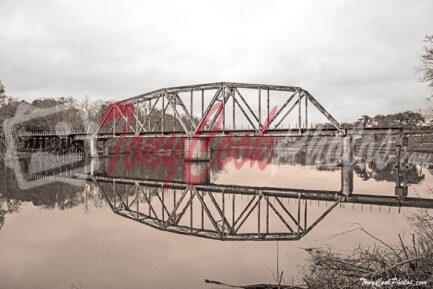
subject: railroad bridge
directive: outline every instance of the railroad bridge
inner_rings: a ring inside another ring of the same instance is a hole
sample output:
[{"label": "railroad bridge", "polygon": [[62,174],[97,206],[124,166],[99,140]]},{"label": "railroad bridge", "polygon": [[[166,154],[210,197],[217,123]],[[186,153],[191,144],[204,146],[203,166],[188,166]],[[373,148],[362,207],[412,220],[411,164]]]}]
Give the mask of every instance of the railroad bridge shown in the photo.
[{"label": "railroad bridge", "polygon": [[[185,140],[183,151],[191,157],[186,161],[197,162],[209,162],[209,137],[225,137],[230,136],[241,138],[246,136],[256,138],[269,136],[298,138],[308,136],[320,137],[333,136],[341,139],[342,148],[341,163],[341,190],[334,192],[318,192],[300,191],[288,190],[267,192],[255,190],[252,196],[257,196],[257,205],[260,209],[260,200],[266,200],[267,210],[270,205],[290,231],[289,235],[270,235],[262,232],[243,235],[241,239],[249,238],[258,239],[298,239],[309,231],[306,223],[302,226],[298,217],[297,222],[290,213],[286,215],[296,224],[294,230],[269,201],[273,197],[284,208],[279,198],[296,198],[334,201],[334,205],[344,202],[400,206],[422,206],[430,208],[432,204],[430,199],[418,200],[407,197],[408,191],[402,170],[407,164],[407,159],[401,159],[401,154],[407,151],[408,136],[432,134],[431,128],[406,129],[398,127],[388,128],[349,128],[339,122],[307,91],[299,87],[225,82],[214,83],[165,88],[146,93],[120,101],[108,107],[102,116],[99,126],[94,131],[78,132],[62,135],[55,131],[19,133],[17,139],[61,140],[65,142],[72,141],[88,141],[90,149],[88,155],[91,157],[98,153],[94,150],[96,142],[104,142],[111,139],[145,139],[180,138]],[[395,138],[396,176],[395,196],[386,198],[373,195],[353,195],[353,136],[368,135],[391,135]],[[123,200],[119,206],[106,196],[114,212],[130,218],[134,218],[154,227],[165,229],[176,227],[175,217],[162,205],[162,217],[156,218],[148,197],[150,217],[131,209],[131,203]],[[220,228],[214,224],[215,232],[209,232],[202,236],[219,238],[236,239],[236,220],[230,224],[225,218],[223,210],[216,208],[223,221],[224,228]],[[144,180],[116,180],[145,195],[139,185],[145,183],[149,186],[159,188],[156,193],[162,201],[164,195],[160,185]],[[182,185],[183,197],[190,193],[191,202],[194,197],[202,203],[202,210],[206,211],[204,197],[196,188],[188,185],[170,184],[177,188]],[[314,113],[329,124],[325,127],[318,127],[314,125],[311,117]],[[104,176],[97,176],[90,172],[89,180],[100,183],[110,183]],[[200,190],[211,193],[216,190],[210,184],[201,184]],[[190,234],[200,235],[196,229],[191,229]],[[248,189],[237,189],[245,195]],[[183,226],[178,232],[188,233]],[[215,206],[215,198],[210,199]],[[176,203],[172,214],[176,213]],[[223,232],[229,228],[230,234]],[[297,215],[301,215],[299,206]],[[138,194],[136,204],[139,205]],[[122,198],[117,192],[117,198]]]}]

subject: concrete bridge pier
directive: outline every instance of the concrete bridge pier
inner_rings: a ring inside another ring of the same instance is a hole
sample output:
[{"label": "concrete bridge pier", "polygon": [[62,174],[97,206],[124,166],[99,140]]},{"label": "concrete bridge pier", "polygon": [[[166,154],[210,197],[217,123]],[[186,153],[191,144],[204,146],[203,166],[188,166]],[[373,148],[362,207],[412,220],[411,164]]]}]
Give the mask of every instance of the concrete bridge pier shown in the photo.
[{"label": "concrete bridge pier", "polygon": [[110,153],[109,146],[108,147],[108,142],[109,141],[105,140],[103,142],[103,155],[104,157],[108,157]]},{"label": "concrete bridge pier", "polygon": [[89,143],[90,149],[89,153],[90,151],[90,157],[94,156],[95,153],[97,153],[97,151],[95,151],[96,145],[96,138],[92,138],[94,137],[90,138]]},{"label": "concrete bridge pier", "polygon": [[[98,157],[97,142],[97,137],[96,135],[92,135],[87,138],[87,141],[84,141],[84,145],[85,157],[88,158]],[[87,142],[87,143],[87,147],[86,144],[86,143]]]},{"label": "concrete bridge pier", "polygon": [[107,139],[102,139],[104,140],[99,140],[99,156],[104,158],[109,156],[109,146],[107,145],[108,141]]},{"label": "concrete bridge pier", "polygon": [[[396,179],[395,196],[404,199],[408,194],[407,179],[405,170],[407,166],[408,158],[407,154],[408,138],[404,135],[400,135],[396,140],[396,160],[395,169]],[[401,153],[403,153],[403,158],[401,158]]]},{"label": "concrete bridge pier", "polygon": [[184,153],[185,157],[185,161],[209,161],[210,159],[210,140],[207,138],[203,138],[191,137],[193,138],[188,138],[185,140]]},{"label": "concrete bridge pier", "polygon": [[353,190],[353,156],[352,137],[349,135],[345,135],[342,140],[343,144],[342,158],[341,169],[341,193],[347,198],[352,194]]},{"label": "concrete bridge pier", "polygon": [[209,170],[210,162],[210,140],[207,138],[196,138],[192,137],[185,140],[184,153],[185,168],[184,175],[185,181],[190,183],[192,182],[196,184],[210,184],[210,168]]},{"label": "concrete bridge pier", "polygon": [[190,183],[199,184],[210,184],[210,169],[208,169],[210,162],[208,161],[189,161],[185,160],[184,177],[186,182]]}]

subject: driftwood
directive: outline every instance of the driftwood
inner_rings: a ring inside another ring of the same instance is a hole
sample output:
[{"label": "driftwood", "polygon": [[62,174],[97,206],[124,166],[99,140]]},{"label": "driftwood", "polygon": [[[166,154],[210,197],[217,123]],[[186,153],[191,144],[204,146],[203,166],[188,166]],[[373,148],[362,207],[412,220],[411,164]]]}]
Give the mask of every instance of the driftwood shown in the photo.
[{"label": "driftwood", "polygon": [[263,284],[243,285],[232,285],[216,281],[205,279],[205,283],[213,284],[235,288],[254,289],[305,289],[305,287],[293,286],[288,285],[268,284]]}]

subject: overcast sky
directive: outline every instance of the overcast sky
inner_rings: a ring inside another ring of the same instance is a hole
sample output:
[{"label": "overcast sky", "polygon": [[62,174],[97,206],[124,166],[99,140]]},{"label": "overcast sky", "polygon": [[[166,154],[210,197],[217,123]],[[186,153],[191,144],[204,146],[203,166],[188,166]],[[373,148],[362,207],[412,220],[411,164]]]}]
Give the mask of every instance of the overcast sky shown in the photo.
[{"label": "overcast sky", "polygon": [[420,83],[415,71],[422,51],[424,35],[433,33],[433,1],[196,1],[32,1],[0,0],[0,80],[5,85],[8,95],[30,100],[39,97],[72,96],[79,99],[86,95],[92,98],[120,99],[167,86],[183,85],[217,81],[250,82],[300,86],[309,91],[326,107],[332,107],[332,113],[339,121],[351,121],[364,114],[389,113],[423,108],[429,92],[425,83]]}]

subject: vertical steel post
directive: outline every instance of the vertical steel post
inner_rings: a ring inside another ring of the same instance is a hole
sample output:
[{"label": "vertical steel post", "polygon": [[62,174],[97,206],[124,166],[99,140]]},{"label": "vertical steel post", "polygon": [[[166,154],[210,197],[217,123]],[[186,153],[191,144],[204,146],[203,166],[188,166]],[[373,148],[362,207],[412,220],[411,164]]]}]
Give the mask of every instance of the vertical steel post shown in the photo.
[{"label": "vertical steel post", "polygon": [[258,93],[258,116],[259,122],[258,127],[260,130],[262,126],[261,119],[261,89],[259,86]]},{"label": "vertical steel post", "polygon": [[302,130],[302,126],[301,111],[301,101],[302,97],[301,93],[298,92],[298,134],[301,135],[302,133],[301,128]]},{"label": "vertical steel post", "polygon": [[165,194],[163,186],[161,186],[161,197],[162,207],[161,205],[162,209],[162,223],[164,227],[165,221]]},{"label": "vertical steel post", "polygon": [[233,130],[237,129],[236,128],[235,117],[235,90],[233,90],[231,91],[232,101],[232,114]]},{"label": "vertical steel post", "polygon": [[[397,197],[404,198],[408,195],[407,180],[406,172],[407,160],[407,152],[408,138],[404,135],[400,135],[396,141],[396,167],[395,165],[396,173],[396,181],[395,194]],[[401,160],[401,148],[403,148],[403,160]],[[401,166],[404,166],[402,171]],[[403,180],[403,185],[401,184]]]},{"label": "vertical steel post", "polygon": [[[177,128],[177,123],[178,119],[177,118],[177,113],[176,115],[175,111],[173,111],[174,120],[174,124],[173,131],[176,131],[177,130],[176,126]],[[174,102],[173,105],[176,110],[177,100],[178,99],[174,99],[173,95],[174,96],[172,93],[171,101]]]},{"label": "vertical steel post", "polygon": [[138,106],[139,108],[139,104],[138,100],[137,100],[134,106],[135,121],[136,127],[136,133],[138,133],[138,125],[139,111]]},{"label": "vertical steel post", "polygon": [[191,87],[190,98],[190,113],[193,118],[193,90]]},{"label": "vertical steel post", "polygon": [[190,188],[190,201],[191,199],[190,206],[190,228],[192,234],[193,231],[193,198],[192,191]]},{"label": "vertical steel post", "polygon": [[261,225],[260,223],[261,219],[260,214],[261,216],[261,198],[259,198],[258,203],[258,213],[257,217],[258,219],[257,221],[258,223],[257,236],[260,237],[260,225]]},{"label": "vertical steel post", "polygon": [[203,119],[204,111],[204,91],[202,88],[201,93],[201,115]]},{"label": "vertical steel post", "polygon": [[[396,189],[398,186],[399,188],[401,184],[400,175],[400,158],[401,148],[400,144],[397,143],[396,148],[396,162],[395,166],[396,174]],[[397,142],[399,141],[398,139]]]},{"label": "vertical steel post", "polygon": [[223,85],[222,88],[222,99],[223,105],[222,103],[223,111],[222,109],[223,117],[223,135],[225,132],[225,128],[226,116],[225,118],[226,114],[225,99],[226,95],[225,94],[225,85]]},{"label": "vertical steel post", "polygon": [[234,230],[235,218],[235,199],[236,195],[233,194],[232,197],[232,227]]},{"label": "vertical steel post", "polygon": [[113,108],[114,112],[114,116],[113,127],[113,136],[114,138],[116,131],[115,133],[116,122],[117,124],[116,116],[116,112],[117,106],[114,106]]},{"label": "vertical steel post", "polygon": [[149,103],[149,109],[148,114],[149,112],[148,121],[148,130],[150,133],[151,127],[151,118],[150,114],[151,114],[152,101],[150,98]]},{"label": "vertical steel post", "polygon": [[[205,205],[201,204],[201,229],[204,230],[204,206]],[[202,196],[201,196],[204,203],[204,192],[202,192]]]},{"label": "vertical steel post", "polygon": [[300,206],[301,198],[300,200],[301,195],[302,194],[298,193],[298,197],[297,202],[298,207],[297,222],[297,232],[299,235],[300,231]]},{"label": "vertical steel post", "polygon": [[303,230],[305,231],[307,228],[307,201],[305,198],[304,209],[304,226]]},{"label": "vertical steel post", "polygon": [[139,191],[136,187],[136,213],[137,211],[136,216],[138,220],[139,217]]},{"label": "vertical steel post", "polygon": [[164,111],[165,105],[165,94],[166,96],[165,92],[162,96],[162,131],[161,129],[163,135],[164,134],[164,130],[165,120],[164,122],[165,116],[165,109]]},{"label": "vertical steel post", "polygon": [[309,98],[305,97],[305,129],[308,129],[308,99]]},{"label": "vertical steel post", "polygon": [[[407,177],[408,169],[407,171],[408,163],[408,156],[407,151],[408,147],[408,139],[405,135],[402,140],[403,151],[404,155],[403,162],[403,182],[404,192],[404,196],[407,196]],[[422,166],[421,167],[422,169]]]},{"label": "vertical steel post", "polygon": [[151,204],[151,195],[150,188],[147,189],[148,197],[148,207],[149,205],[148,214],[151,218],[152,217]]},{"label": "vertical steel post", "polygon": [[269,234],[269,200],[267,197],[266,202],[267,200],[266,205],[266,234]]},{"label": "vertical steel post", "polygon": [[343,150],[341,168],[341,191],[344,196],[348,197],[352,194],[353,190],[353,167],[352,169],[353,160],[352,137],[346,133],[346,134],[343,138]]},{"label": "vertical steel post", "polygon": [[225,221],[226,217],[225,216],[225,191],[223,188],[222,193],[222,216],[223,214],[222,219],[222,231],[224,234],[225,230],[226,223]]},{"label": "vertical steel post", "polygon": [[269,100],[270,96],[269,87],[267,90],[267,113],[266,117],[269,118],[270,111],[270,107]]}]

